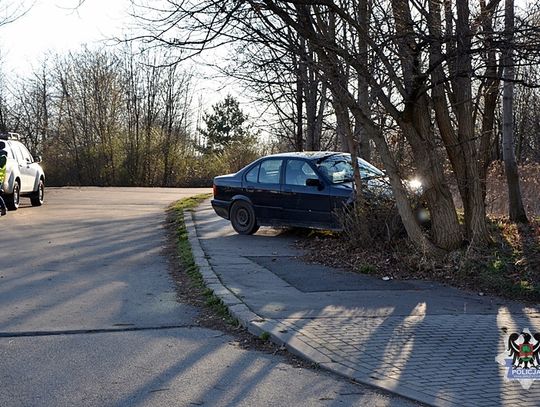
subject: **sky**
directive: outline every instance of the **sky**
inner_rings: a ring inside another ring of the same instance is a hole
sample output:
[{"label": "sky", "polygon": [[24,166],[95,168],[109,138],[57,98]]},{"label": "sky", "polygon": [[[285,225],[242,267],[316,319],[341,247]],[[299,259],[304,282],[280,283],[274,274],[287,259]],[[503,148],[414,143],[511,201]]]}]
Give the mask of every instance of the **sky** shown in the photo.
[{"label": "sky", "polygon": [[[24,77],[39,69],[40,64],[47,55],[61,54],[79,50],[85,44],[89,46],[110,45],[114,43],[113,38],[122,38],[129,35],[129,27],[134,25],[134,19],[129,15],[131,0],[86,0],[78,8],[79,0],[0,0],[0,5],[9,3],[16,4],[26,1],[26,5],[32,5],[27,13],[12,23],[0,26],[0,68],[9,77]],[[213,73],[199,62],[197,69],[200,74],[197,83],[198,93],[205,97],[195,96],[196,103],[206,110],[230,93],[246,103],[233,84],[229,86],[223,78],[216,80],[212,79]]]},{"label": "sky", "polygon": [[[87,0],[77,9],[78,0],[26,0],[26,5],[32,5],[27,13],[14,22],[0,27],[0,49],[3,68],[6,73],[12,72],[27,73],[32,71],[32,67],[39,63],[47,53],[61,53],[80,48],[82,44],[95,44],[116,36],[121,36],[128,20],[129,0]],[[20,3],[20,1],[14,0],[11,3]]]}]

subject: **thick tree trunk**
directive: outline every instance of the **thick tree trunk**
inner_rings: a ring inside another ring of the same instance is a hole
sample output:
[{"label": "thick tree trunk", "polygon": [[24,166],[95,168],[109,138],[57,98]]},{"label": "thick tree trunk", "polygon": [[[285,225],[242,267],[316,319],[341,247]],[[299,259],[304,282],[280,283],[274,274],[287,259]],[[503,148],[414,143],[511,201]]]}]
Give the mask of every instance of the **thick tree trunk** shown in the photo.
[{"label": "thick tree trunk", "polygon": [[[371,151],[370,146],[369,133],[367,132],[359,121],[355,119],[355,137],[359,143],[359,156],[369,162],[371,158]],[[359,106],[363,109],[367,116],[370,115],[368,86],[366,80],[358,79],[358,102]]]},{"label": "thick tree trunk", "polygon": [[463,159],[460,164],[463,168],[455,167],[464,207],[467,236],[470,242],[476,244],[483,244],[489,240],[481,180],[478,165],[478,155],[475,138],[475,129],[473,121],[473,107],[471,83],[472,68],[471,57],[471,31],[469,25],[469,5],[467,0],[456,0],[456,7],[457,12],[456,33],[457,42],[456,51],[456,58],[452,65],[453,106],[457,123],[457,139],[460,146]]},{"label": "thick tree trunk", "polygon": [[396,30],[399,35],[398,44],[405,87],[405,108],[401,120],[397,121],[411,145],[425,189],[425,195],[432,219],[432,232],[435,244],[449,250],[459,247],[463,243],[462,235],[451,193],[445,180],[441,159],[438,154],[431,119],[431,114],[426,95],[418,93],[421,82],[418,77],[419,57],[416,51],[418,47],[415,41],[413,23],[408,3],[397,0],[392,0],[392,8],[396,24]]},{"label": "thick tree trunk", "polygon": [[462,246],[463,237],[451,193],[445,180],[440,158],[436,152],[436,147],[433,142],[433,134],[429,120],[427,106],[424,105],[424,112],[417,112],[421,105],[419,101],[412,114],[416,123],[412,124],[402,123],[400,125],[413,148],[413,152],[416,160],[425,191],[424,195],[430,212],[433,241],[436,245],[447,250],[452,250]]},{"label": "thick tree trunk", "polygon": [[517,164],[514,149],[513,124],[513,101],[514,83],[515,75],[514,71],[513,50],[514,12],[514,0],[505,0],[505,26],[506,46],[504,58],[504,73],[503,77],[504,81],[503,96],[503,152],[509,197],[509,216],[511,221],[518,222],[528,222],[525,210],[522,202]]}]

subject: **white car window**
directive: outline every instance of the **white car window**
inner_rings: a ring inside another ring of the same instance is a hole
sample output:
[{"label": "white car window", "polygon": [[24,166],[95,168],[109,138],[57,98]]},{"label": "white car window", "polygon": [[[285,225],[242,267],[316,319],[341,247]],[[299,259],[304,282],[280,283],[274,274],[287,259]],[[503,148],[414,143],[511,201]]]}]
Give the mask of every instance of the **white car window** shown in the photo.
[{"label": "white car window", "polygon": [[25,146],[21,144],[19,144],[19,147],[21,151],[24,162],[31,163],[35,162],[34,161],[32,156]]},{"label": "white car window", "polygon": [[19,147],[18,143],[11,142],[11,148],[14,155],[14,156],[20,165],[25,164],[25,161],[22,155],[22,153]]}]

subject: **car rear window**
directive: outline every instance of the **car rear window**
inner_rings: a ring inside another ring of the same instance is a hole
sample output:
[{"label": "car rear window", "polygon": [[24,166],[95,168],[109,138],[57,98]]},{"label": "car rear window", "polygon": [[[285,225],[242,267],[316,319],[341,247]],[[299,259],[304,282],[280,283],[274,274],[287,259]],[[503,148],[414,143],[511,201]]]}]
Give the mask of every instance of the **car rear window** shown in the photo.
[{"label": "car rear window", "polygon": [[280,184],[280,178],[281,168],[283,161],[282,159],[270,159],[262,162],[260,167],[259,176],[259,183],[268,184]]}]

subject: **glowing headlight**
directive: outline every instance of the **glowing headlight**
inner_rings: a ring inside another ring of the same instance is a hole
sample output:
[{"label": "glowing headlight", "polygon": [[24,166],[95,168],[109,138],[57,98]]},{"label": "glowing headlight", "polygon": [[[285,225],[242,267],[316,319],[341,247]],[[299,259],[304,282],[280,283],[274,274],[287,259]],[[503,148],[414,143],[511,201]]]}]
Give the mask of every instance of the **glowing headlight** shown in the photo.
[{"label": "glowing headlight", "polygon": [[422,188],[422,184],[420,180],[416,179],[413,179],[408,181],[409,186],[413,191],[417,191],[421,189]]}]

